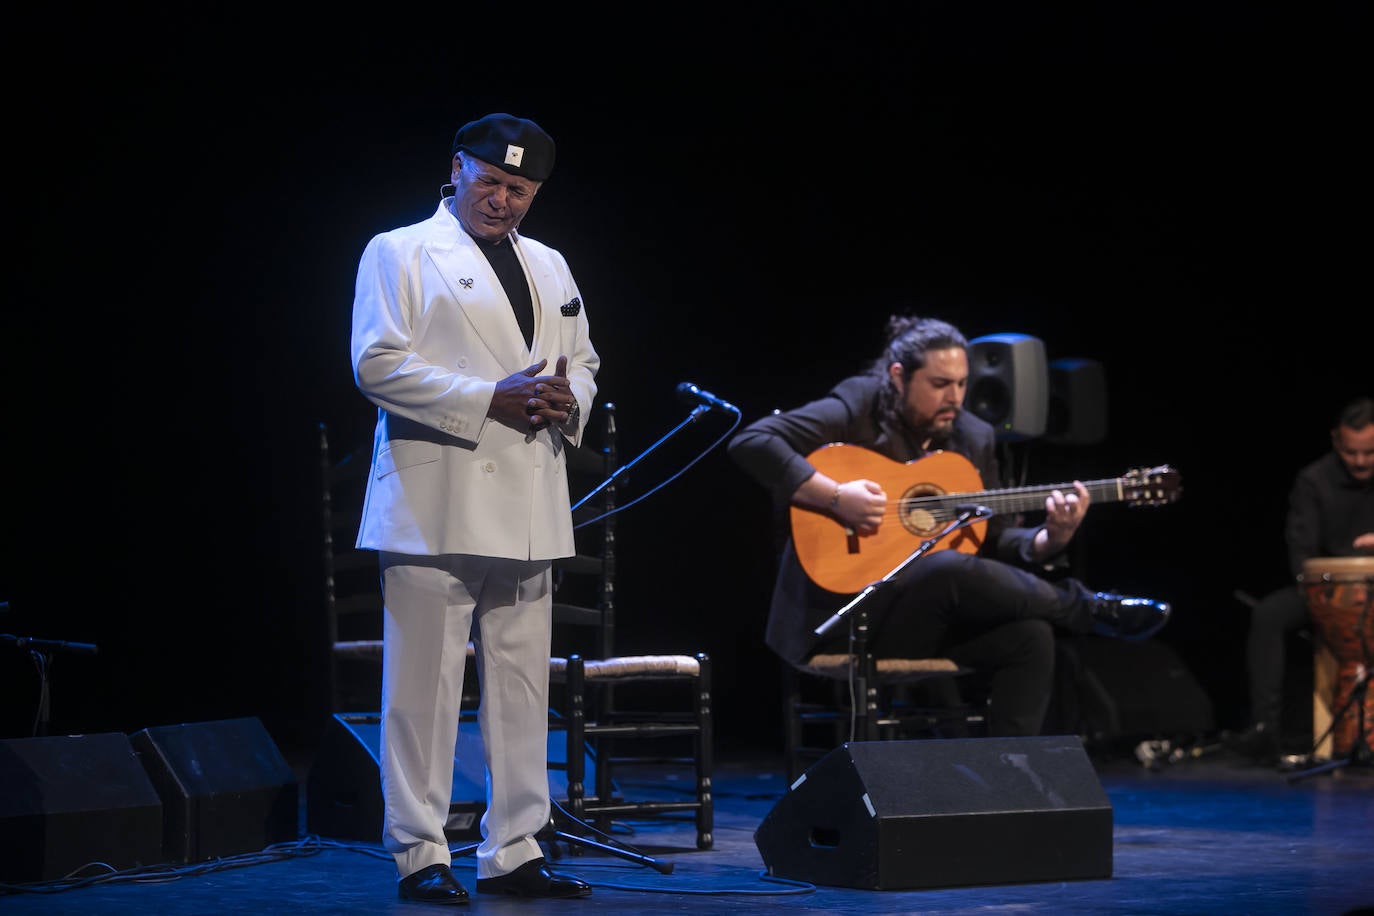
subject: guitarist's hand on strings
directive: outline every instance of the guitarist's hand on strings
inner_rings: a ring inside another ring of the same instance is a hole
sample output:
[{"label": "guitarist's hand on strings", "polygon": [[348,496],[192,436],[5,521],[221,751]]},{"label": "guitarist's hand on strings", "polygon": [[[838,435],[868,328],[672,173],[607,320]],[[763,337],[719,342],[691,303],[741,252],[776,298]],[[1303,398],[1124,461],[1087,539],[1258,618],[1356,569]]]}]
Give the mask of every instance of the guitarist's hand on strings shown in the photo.
[{"label": "guitarist's hand on strings", "polygon": [[1067,494],[1056,488],[1045,500],[1046,517],[1043,528],[1035,534],[1034,553],[1037,561],[1046,560],[1066,547],[1082,522],[1091,503],[1090,493],[1082,482],[1075,480],[1073,484],[1074,491]]},{"label": "guitarist's hand on strings", "polygon": [[827,511],[844,526],[860,535],[875,534],[883,520],[887,505],[887,495],[881,485],[870,479],[859,479],[841,482],[818,472],[799,487],[793,496],[793,501],[802,505]]}]

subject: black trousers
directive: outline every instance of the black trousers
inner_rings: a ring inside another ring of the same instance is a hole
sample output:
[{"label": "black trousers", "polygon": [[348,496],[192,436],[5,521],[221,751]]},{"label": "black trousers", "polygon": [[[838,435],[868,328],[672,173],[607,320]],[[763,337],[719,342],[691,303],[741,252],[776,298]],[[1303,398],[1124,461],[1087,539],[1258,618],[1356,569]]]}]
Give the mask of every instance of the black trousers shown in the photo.
[{"label": "black trousers", "polygon": [[1270,592],[1252,608],[1246,650],[1252,724],[1264,724],[1265,729],[1275,735],[1281,735],[1281,714],[1283,703],[1283,682],[1286,665],[1286,642],[1288,635],[1310,622],[1310,614],[1303,590],[1297,584]]},{"label": "black trousers", "polygon": [[1068,577],[1055,583],[1006,563],[946,549],[918,559],[876,593],[870,610],[870,646],[876,657],[945,657],[986,674],[989,684],[988,733],[993,736],[1025,736],[1039,734],[1054,686],[1055,632],[1084,633],[1092,629],[1092,594],[1082,583]]}]

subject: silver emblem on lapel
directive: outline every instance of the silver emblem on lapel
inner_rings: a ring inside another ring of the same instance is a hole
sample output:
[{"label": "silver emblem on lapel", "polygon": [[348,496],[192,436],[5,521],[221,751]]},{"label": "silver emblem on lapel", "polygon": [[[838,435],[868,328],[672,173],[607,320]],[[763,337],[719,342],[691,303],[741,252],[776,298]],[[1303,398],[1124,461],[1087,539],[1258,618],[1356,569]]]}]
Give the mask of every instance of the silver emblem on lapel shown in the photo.
[{"label": "silver emblem on lapel", "polygon": [[465,289],[472,289],[475,281],[471,278],[460,278],[459,282],[461,286]]}]

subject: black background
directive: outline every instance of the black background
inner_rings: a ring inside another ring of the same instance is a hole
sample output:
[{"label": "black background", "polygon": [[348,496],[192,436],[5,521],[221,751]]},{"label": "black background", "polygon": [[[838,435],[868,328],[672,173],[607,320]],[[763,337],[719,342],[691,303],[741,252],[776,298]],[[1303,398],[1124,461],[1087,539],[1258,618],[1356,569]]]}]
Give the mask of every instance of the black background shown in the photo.
[{"label": "black background", "polygon": [[[1281,519],[1291,473],[1324,450],[1334,408],[1370,383],[1365,251],[1355,240],[1368,208],[1363,3],[851,4],[750,14],[742,4],[641,7],[611,16],[487,5],[284,16],[281,9],[186,10],[159,19],[67,11],[12,21],[6,48],[11,252],[6,341],[5,551],[0,560],[0,633],[99,644],[98,656],[56,655],[51,671],[53,733],[95,732],[256,714],[282,743],[309,745],[326,721],[314,426],[324,420],[342,445],[370,436],[371,411],[352,386],[347,342],[355,267],[370,235],[432,214],[458,125],[493,110],[535,118],[557,139],[558,163],[522,230],[564,251],[581,287],[603,363],[600,400],[616,403],[623,459],[650,448],[688,415],[673,389],[688,380],[740,406],[744,420],[810,399],[878,354],[887,315],[909,309],[955,321],[970,338],[1009,331],[1042,338],[1049,356],[1101,360],[1108,380],[1109,436],[1097,446],[1024,448],[1028,484],[1117,476],[1132,466],[1170,462],[1183,472],[1184,499],[1160,510],[1098,507],[1081,532],[1078,564],[1092,584],[1174,600],[1177,617],[1160,636],[1182,654],[1229,726],[1244,718],[1242,590],[1257,594],[1286,581]],[[654,451],[630,481],[642,493],[700,456],[681,476],[621,515],[620,645],[627,651],[710,651],[715,661],[720,746],[777,746],[777,664],[761,643],[774,548],[767,496],[725,458],[729,416],[716,410]],[[0,645],[5,736],[31,735],[40,680],[26,651]]]}]

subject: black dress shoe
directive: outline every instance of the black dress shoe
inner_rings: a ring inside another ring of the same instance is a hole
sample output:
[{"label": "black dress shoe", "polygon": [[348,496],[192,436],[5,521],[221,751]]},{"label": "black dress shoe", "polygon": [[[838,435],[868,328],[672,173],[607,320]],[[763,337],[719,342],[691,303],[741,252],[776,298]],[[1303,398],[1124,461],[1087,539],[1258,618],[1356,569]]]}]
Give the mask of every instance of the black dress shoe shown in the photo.
[{"label": "black dress shoe", "polygon": [[1157,632],[1168,622],[1172,610],[1169,603],[1146,598],[1126,597],[1112,593],[1097,592],[1093,596],[1093,607],[1094,633],[1133,641],[1145,639]]},{"label": "black dress shoe", "polygon": [[455,905],[468,904],[470,899],[468,892],[454,877],[449,866],[442,864],[433,864],[402,878],[398,884],[398,892],[400,899],[406,901]]},{"label": "black dress shoe", "polygon": [[590,896],[592,889],[590,885],[576,877],[555,873],[548,869],[545,859],[537,858],[525,863],[510,873],[494,877],[477,879],[476,888],[478,893],[501,894],[524,897],[551,898],[569,898]]},{"label": "black dress shoe", "polygon": [[1233,753],[1265,766],[1278,765],[1282,749],[1276,730],[1264,722],[1259,722],[1239,734],[1227,736],[1224,740],[1224,747]]}]

